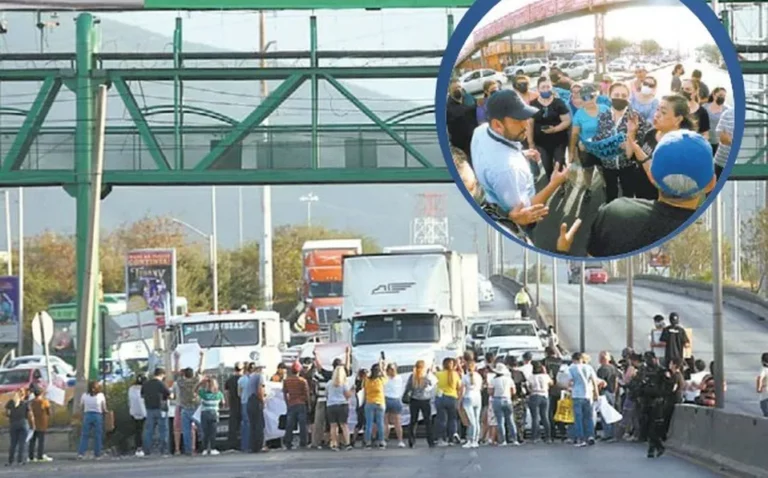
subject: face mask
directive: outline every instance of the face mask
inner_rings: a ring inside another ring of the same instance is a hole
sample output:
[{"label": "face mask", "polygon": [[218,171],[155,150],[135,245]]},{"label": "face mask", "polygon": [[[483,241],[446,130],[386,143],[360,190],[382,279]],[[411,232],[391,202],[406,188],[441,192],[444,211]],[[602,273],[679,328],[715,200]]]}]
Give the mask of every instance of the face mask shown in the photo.
[{"label": "face mask", "polygon": [[683,91],[682,94],[682,96],[686,98],[686,99],[690,101],[692,98],[692,93],[685,91]]},{"label": "face mask", "polygon": [[725,98],[723,97],[719,97],[715,99],[717,105],[723,105],[725,101]]},{"label": "face mask", "polygon": [[628,100],[624,99],[614,98],[611,100],[613,108],[617,110],[624,110],[628,105]]},{"label": "face mask", "polygon": [[647,86],[643,86],[641,89],[641,93],[644,95],[650,95],[653,93],[653,89],[651,87]]},{"label": "face mask", "polygon": [[461,90],[456,90],[452,93],[452,97],[456,100],[461,100],[463,96]]},{"label": "face mask", "polygon": [[524,83],[520,83],[522,84],[517,84],[515,85],[515,89],[521,93],[527,93],[528,89],[528,84]]},{"label": "face mask", "polygon": [[546,91],[544,92],[540,92],[540,94],[541,98],[546,99],[550,98],[552,96],[552,92],[550,91]]}]

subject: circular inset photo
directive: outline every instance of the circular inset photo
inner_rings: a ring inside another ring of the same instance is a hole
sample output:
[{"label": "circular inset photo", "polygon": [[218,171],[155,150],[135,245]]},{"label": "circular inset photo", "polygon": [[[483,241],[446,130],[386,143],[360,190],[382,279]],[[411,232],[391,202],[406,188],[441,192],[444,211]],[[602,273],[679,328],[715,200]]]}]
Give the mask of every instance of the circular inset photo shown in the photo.
[{"label": "circular inset photo", "polygon": [[441,147],[457,185],[479,214],[507,236],[538,251],[555,256],[617,258],[659,246],[699,218],[723,186],[738,153],[745,117],[745,90],[738,59],[725,27],[708,3],[697,0],[577,0],[565,2],[558,0],[480,0],[467,12],[451,38],[441,66],[437,85],[436,116]]}]

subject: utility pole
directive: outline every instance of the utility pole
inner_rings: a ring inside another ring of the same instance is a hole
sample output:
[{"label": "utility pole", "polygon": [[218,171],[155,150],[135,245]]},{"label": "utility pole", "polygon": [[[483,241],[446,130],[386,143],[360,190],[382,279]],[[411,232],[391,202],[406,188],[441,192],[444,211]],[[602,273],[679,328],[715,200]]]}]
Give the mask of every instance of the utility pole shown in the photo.
[{"label": "utility pole", "polygon": [[718,195],[712,205],[713,217],[712,238],[713,310],[713,336],[714,368],[716,407],[721,409],[725,407],[724,385],[725,381],[724,372],[723,304],[722,275],[722,231],[721,204],[722,196]]},{"label": "utility pole", "polygon": [[634,273],[632,256],[627,257],[627,282],[626,305],[626,347],[633,348],[634,340],[633,301],[633,277]]},{"label": "utility pole", "polygon": [[536,307],[540,306],[540,295],[541,273],[541,254],[537,252],[536,255]]},{"label": "utility pole", "polygon": [[586,325],[585,302],[586,263],[582,261],[580,271],[580,290],[579,294],[580,302],[579,308],[580,308],[579,334],[580,352],[584,353],[586,350]]},{"label": "utility pole", "polygon": [[11,277],[13,268],[12,265],[12,233],[11,229],[10,204],[10,194],[8,190],[3,190],[5,214],[5,224],[6,232],[5,230],[7,261],[7,275]]},{"label": "utility pole", "polygon": [[557,259],[553,258],[552,280],[553,302],[553,307],[552,311],[553,315],[553,325],[555,333],[559,333],[558,307],[557,286]]},{"label": "utility pole", "polygon": [[217,230],[217,214],[216,191],[216,186],[212,186],[211,191],[211,208],[212,212],[211,216],[212,226],[212,231],[210,243],[212,263],[213,299],[213,307],[214,313],[219,313],[218,276],[218,253]]},{"label": "utility pole", "polygon": [[239,246],[242,250],[244,244],[243,237],[243,187],[239,185],[238,190],[238,226],[239,242]]},{"label": "utility pole", "polygon": [[529,269],[528,260],[528,250],[529,249],[525,248],[523,250],[524,254],[523,269],[523,285],[527,290],[528,284],[528,267]]},{"label": "utility pole", "polygon": [[[262,190],[263,237],[261,246],[262,256],[262,265],[261,276],[263,288],[263,301],[265,310],[272,310],[273,304],[273,280],[272,257],[272,231],[271,198],[271,185],[264,185]],[[263,55],[267,49],[265,25],[265,14],[263,10],[259,12],[259,20],[260,50]],[[268,90],[266,80],[261,80],[261,101],[265,101],[268,95]],[[266,59],[262,57],[261,62],[261,68],[266,69]],[[266,131],[264,139],[265,143],[269,143],[269,133]],[[268,124],[268,117],[263,122],[266,127]]]}]

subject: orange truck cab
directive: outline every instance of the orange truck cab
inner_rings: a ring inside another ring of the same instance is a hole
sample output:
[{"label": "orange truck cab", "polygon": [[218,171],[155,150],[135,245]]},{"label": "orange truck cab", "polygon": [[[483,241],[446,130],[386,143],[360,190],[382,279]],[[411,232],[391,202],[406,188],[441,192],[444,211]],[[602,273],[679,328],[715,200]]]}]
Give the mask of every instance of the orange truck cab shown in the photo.
[{"label": "orange truck cab", "polygon": [[307,241],[302,248],[303,266],[303,282],[301,290],[301,300],[307,305],[304,331],[311,332],[325,330],[334,322],[341,318],[341,305],[343,297],[342,286],[342,256],[362,254],[362,240],[333,240]]}]

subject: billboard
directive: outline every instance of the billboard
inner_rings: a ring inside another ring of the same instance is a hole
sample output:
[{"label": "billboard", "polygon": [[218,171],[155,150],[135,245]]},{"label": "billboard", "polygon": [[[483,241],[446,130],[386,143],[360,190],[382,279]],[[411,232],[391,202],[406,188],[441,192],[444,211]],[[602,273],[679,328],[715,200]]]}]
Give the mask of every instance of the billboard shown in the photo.
[{"label": "billboard", "polygon": [[19,303],[19,281],[18,277],[12,276],[4,276],[0,278],[0,343],[8,343],[17,344],[20,332]]},{"label": "billboard", "polygon": [[176,260],[175,249],[145,249],[129,251],[126,257],[126,279],[127,313],[138,312],[150,309],[154,311],[157,327],[164,327],[166,319],[175,308],[176,286]]}]

